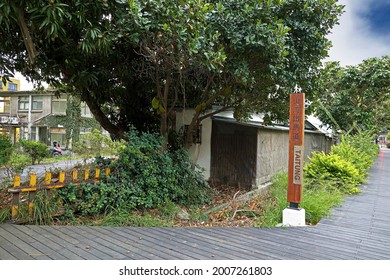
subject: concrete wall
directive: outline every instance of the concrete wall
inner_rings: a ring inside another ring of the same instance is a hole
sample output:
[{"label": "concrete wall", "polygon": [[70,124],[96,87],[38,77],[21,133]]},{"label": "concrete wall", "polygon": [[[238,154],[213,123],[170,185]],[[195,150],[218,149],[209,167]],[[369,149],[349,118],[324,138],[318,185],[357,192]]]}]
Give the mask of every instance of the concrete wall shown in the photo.
[{"label": "concrete wall", "polygon": [[[281,171],[287,171],[288,167],[289,132],[288,130],[278,130],[259,128],[258,131],[257,176],[257,185],[263,184],[271,179],[273,175]],[[305,131],[304,141],[305,161],[308,162],[309,158],[313,152],[321,152],[319,151],[329,152],[331,145],[331,140],[326,138],[323,134],[315,132]]]},{"label": "concrete wall", "polygon": [[[258,127],[256,178],[255,187],[269,181],[273,175],[281,171],[287,171],[288,165],[288,156],[289,132],[287,128],[275,129],[270,128]],[[210,117],[201,123],[202,127],[202,131],[201,144],[194,144],[189,151],[192,160],[205,169],[204,173],[205,179],[210,179],[211,161],[211,149],[212,121]],[[323,151],[328,152],[332,142],[322,134],[317,132],[305,131],[305,160],[307,161],[312,152],[317,151]],[[183,126],[190,124],[195,111],[189,108],[184,111],[178,111],[176,115],[176,130],[184,129]]]},{"label": "concrete wall", "polygon": [[[208,179],[210,178],[210,173],[211,151],[211,140],[212,122],[211,118],[207,118],[201,123],[202,127],[201,136],[201,144],[195,144],[190,148],[189,153],[193,161],[195,162],[200,166],[205,169],[204,174],[203,172],[205,178]],[[189,125],[195,112],[193,109],[187,109],[184,111],[177,111],[176,116],[176,130],[184,129],[184,125]]]},{"label": "concrete wall", "polygon": [[273,175],[278,172],[287,170],[288,164],[288,150],[289,136],[288,131],[275,130],[260,128],[258,129],[257,166],[257,176],[256,182],[257,186],[262,184],[270,180]]},{"label": "concrete wall", "polygon": [[323,151],[327,154],[329,152],[332,144],[332,140],[328,138],[324,137],[324,135],[319,133],[313,132],[305,132],[305,139],[304,137],[305,145],[305,160],[308,161],[308,157],[314,152],[319,152]]}]

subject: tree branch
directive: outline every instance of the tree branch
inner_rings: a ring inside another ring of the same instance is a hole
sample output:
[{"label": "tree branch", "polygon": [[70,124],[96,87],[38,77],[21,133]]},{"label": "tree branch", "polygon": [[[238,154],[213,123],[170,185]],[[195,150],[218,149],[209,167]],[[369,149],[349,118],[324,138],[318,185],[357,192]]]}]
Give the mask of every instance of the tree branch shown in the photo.
[{"label": "tree branch", "polygon": [[19,8],[14,6],[15,13],[16,13],[19,26],[20,27],[24,43],[28,52],[31,65],[33,65],[35,61],[37,54],[34,43],[30,35],[30,33],[25,21],[24,15],[24,11],[23,10]]}]

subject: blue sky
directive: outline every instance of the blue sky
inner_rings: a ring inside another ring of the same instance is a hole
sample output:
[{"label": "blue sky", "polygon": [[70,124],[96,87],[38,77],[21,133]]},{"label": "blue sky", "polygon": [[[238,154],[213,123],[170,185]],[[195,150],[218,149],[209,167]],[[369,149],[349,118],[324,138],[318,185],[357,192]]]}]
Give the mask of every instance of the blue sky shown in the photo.
[{"label": "blue sky", "polygon": [[380,57],[384,55],[390,55],[390,0],[339,0],[339,3],[345,5],[345,11],[340,20],[340,24],[335,27],[329,37],[334,45],[330,51],[328,60],[340,61],[341,65],[355,65],[370,57]]}]

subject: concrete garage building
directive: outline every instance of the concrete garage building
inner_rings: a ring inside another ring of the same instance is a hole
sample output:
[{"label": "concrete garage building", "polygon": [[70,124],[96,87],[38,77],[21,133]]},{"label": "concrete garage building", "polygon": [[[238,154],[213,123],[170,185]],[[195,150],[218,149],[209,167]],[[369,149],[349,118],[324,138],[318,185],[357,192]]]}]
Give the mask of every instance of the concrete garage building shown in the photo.
[{"label": "concrete garage building", "polygon": [[[199,128],[200,132],[198,141],[191,147],[190,152],[194,161],[198,163],[205,170],[204,174],[207,179],[220,183],[246,186],[255,188],[269,181],[274,174],[281,171],[287,171],[288,163],[289,126],[281,124],[270,126],[265,125],[261,115],[255,115],[247,122],[239,122],[233,118],[233,112],[225,112],[216,115],[212,118],[204,120]],[[305,161],[314,152],[324,151],[328,153],[333,142],[331,133],[320,128],[318,120],[312,117],[308,117],[305,126]],[[177,130],[185,125],[190,123],[193,113],[193,109],[178,113],[176,118]]]}]

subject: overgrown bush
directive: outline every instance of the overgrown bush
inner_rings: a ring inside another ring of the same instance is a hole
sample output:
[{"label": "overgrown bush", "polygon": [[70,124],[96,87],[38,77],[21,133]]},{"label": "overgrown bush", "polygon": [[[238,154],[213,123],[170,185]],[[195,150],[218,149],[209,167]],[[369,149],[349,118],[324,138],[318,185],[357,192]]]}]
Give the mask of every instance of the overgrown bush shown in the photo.
[{"label": "overgrown bush", "polygon": [[47,145],[43,144],[43,143],[27,140],[21,140],[20,142],[24,152],[28,154],[31,160],[31,163],[34,164],[36,162],[40,163],[43,158],[48,157],[50,156],[50,152],[48,149]]},{"label": "overgrown bush", "polygon": [[305,166],[305,176],[316,180],[324,180],[328,181],[337,182],[337,187],[344,193],[352,194],[359,192],[356,187],[359,185],[363,178],[353,164],[343,159],[339,155],[333,154],[326,155],[323,151],[318,153],[314,153],[310,159],[310,163]]},{"label": "overgrown bush", "polygon": [[10,161],[11,156],[13,151],[13,146],[11,141],[8,135],[2,134],[0,134],[0,165],[3,165]]},{"label": "overgrown bush", "polygon": [[73,187],[61,189],[58,193],[65,204],[71,205],[73,211],[86,215],[102,213],[121,208],[154,208],[172,202],[184,205],[197,205],[209,202],[208,193],[210,189],[201,172],[195,169],[184,149],[171,152],[164,146],[164,139],[157,134],[139,133],[131,130],[128,134],[129,140],[117,159],[111,166],[112,172],[105,182],[94,184],[84,184],[79,188]]},{"label": "overgrown bush", "polygon": [[347,135],[342,137],[341,145],[333,146],[329,154],[325,154],[324,152],[314,153],[309,163],[305,165],[305,176],[310,179],[312,183],[308,186],[317,184],[325,180],[329,186],[336,187],[344,193],[351,194],[359,192],[358,185],[364,182],[367,175],[367,171],[371,166],[378,152],[378,146],[373,143],[369,134],[367,133],[361,133],[354,135]]}]

